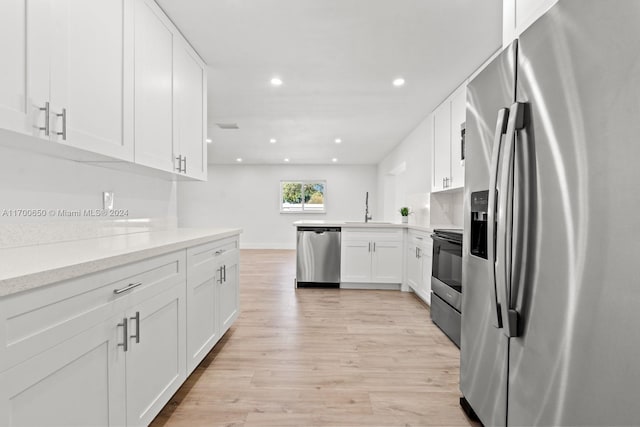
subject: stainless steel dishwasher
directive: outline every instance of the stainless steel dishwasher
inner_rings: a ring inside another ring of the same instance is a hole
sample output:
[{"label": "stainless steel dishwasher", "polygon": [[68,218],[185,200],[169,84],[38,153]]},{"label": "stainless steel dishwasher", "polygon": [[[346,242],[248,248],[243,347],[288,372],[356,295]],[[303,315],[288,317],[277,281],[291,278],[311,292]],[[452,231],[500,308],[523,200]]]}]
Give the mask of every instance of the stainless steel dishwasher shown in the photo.
[{"label": "stainless steel dishwasher", "polygon": [[297,266],[296,283],[297,287],[339,287],[340,281],[340,275],[341,227],[326,227],[306,226],[297,228]]}]

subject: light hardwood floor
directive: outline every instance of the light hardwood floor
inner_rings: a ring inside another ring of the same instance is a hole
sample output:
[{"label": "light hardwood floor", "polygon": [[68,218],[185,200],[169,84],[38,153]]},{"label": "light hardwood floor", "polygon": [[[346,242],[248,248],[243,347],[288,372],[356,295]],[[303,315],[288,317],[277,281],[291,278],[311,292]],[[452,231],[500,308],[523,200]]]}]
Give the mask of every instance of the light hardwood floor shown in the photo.
[{"label": "light hardwood floor", "polygon": [[241,255],[240,280],[241,284],[241,316],[152,423],[154,427],[214,425],[243,426],[423,426],[475,425],[465,417],[458,404],[459,351],[430,320],[427,307],[413,294],[394,291],[319,289],[294,289],[295,252],[276,250],[242,250]]}]

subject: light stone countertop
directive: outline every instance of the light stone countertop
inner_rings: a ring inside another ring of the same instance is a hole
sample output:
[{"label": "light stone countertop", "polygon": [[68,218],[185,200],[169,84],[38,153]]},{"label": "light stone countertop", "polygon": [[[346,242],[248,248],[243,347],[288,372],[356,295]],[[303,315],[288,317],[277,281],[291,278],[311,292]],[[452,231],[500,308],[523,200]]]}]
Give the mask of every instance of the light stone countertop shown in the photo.
[{"label": "light stone countertop", "polygon": [[0,249],[0,297],[93,273],[216,240],[240,234],[243,230],[236,228],[177,228],[171,229],[86,239],[56,243]]},{"label": "light stone countertop", "polygon": [[[397,228],[415,230],[426,232],[432,232],[435,227],[427,226],[429,227],[410,224],[400,223],[382,222],[370,221],[366,223],[363,221],[337,221],[315,220],[301,220],[293,222],[294,227],[311,227],[315,226],[322,227],[362,228]],[[441,229],[445,227],[437,227]]]}]

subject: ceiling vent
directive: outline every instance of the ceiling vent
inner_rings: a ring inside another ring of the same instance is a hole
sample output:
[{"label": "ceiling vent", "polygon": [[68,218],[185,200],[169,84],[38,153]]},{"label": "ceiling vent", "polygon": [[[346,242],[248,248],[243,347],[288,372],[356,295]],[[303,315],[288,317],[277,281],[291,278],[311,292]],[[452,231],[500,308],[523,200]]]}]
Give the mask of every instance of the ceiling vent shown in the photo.
[{"label": "ceiling vent", "polygon": [[239,129],[238,124],[236,123],[216,123],[217,126],[221,129],[228,130],[232,130]]}]

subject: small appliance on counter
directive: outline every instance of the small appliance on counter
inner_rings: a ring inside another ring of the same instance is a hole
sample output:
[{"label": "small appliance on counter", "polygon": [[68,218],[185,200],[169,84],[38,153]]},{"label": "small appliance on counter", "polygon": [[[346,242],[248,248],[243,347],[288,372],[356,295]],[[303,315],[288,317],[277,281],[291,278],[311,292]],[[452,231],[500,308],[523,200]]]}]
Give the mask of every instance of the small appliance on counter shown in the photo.
[{"label": "small appliance on counter", "polygon": [[435,229],[431,236],[433,240],[432,274],[431,281],[432,288],[431,303],[431,317],[433,322],[460,348],[462,293],[462,249],[463,229]]}]

